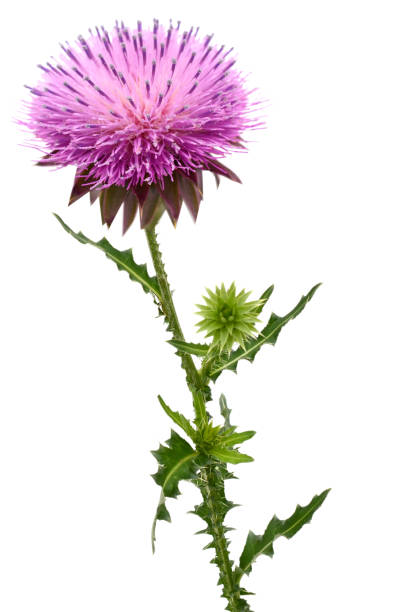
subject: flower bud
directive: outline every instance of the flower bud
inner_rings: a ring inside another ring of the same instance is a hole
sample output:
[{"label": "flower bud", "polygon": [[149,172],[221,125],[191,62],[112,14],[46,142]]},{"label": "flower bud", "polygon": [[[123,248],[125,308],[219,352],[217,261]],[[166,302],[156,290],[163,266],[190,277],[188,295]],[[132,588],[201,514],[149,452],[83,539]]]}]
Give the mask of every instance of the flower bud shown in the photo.
[{"label": "flower bud", "polygon": [[202,318],[197,324],[199,331],[206,332],[206,337],[212,337],[213,348],[220,353],[230,353],[234,344],[244,345],[247,339],[254,336],[256,332],[256,324],[259,320],[258,316],[262,304],[262,300],[247,301],[250,293],[243,290],[238,293],[233,282],[227,290],[223,284],[216,288],[214,292],[207,289],[207,295],[203,297],[205,305],[198,305],[198,313]]}]

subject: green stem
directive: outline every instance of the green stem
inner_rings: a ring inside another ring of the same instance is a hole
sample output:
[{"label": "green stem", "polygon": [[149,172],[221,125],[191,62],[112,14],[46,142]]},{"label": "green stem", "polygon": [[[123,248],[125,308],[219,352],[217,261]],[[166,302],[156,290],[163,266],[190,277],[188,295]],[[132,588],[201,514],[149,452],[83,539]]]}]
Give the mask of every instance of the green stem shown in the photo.
[{"label": "green stem", "polygon": [[[246,611],[242,606],[243,600],[239,598],[239,587],[237,588],[232,569],[232,563],[229,557],[228,544],[225,534],[226,529],[223,523],[225,516],[224,478],[217,468],[210,464],[201,469],[199,487],[203,497],[204,510],[208,527],[208,532],[212,535],[216,554],[216,560],[220,573],[220,581],[224,586],[223,594],[229,601],[228,609],[232,612]],[[146,235],[161,294],[160,304],[174,338],[181,341],[185,341],[173,300],[157,238],[155,226],[146,229]],[[180,354],[182,365],[186,373],[187,382],[191,392],[192,392],[197,424],[205,426],[208,422],[205,406],[205,382],[202,376],[197,370],[191,356],[186,354]]]},{"label": "green stem", "polygon": [[[161,306],[168,323],[169,329],[172,333],[175,340],[185,341],[184,336],[178,318],[172,296],[159,246],[155,227],[154,226],[145,230],[148,244],[152,258],[161,294]],[[188,385],[193,390],[201,389],[202,385],[201,380],[194,363],[190,355],[183,354],[181,355],[182,366],[186,372]]]},{"label": "green stem", "polygon": [[224,586],[223,595],[228,601],[228,609],[232,612],[239,612],[239,589],[237,590],[232,568],[232,563],[229,557],[228,542],[225,534],[226,529],[223,523],[225,510],[220,512],[220,504],[222,505],[225,499],[224,490],[224,482],[222,476],[217,473],[217,467],[210,464],[202,469],[200,473],[200,488],[202,495],[204,504],[207,510],[205,519],[208,525],[208,530],[212,537],[216,555],[215,561],[219,568],[220,576],[220,583]]}]

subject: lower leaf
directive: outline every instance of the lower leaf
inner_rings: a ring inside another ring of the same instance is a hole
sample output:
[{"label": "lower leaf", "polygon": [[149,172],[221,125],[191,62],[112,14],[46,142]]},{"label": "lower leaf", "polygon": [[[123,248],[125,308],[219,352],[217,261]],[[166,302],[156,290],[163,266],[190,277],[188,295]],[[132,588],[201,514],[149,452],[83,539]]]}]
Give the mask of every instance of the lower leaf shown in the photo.
[{"label": "lower leaf", "polygon": [[315,496],[308,505],[303,507],[298,505],[293,515],[289,518],[282,521],[275,515],[268,525],[263,535],[259,536],[250,531],[243,551],[240,558],[239,567],[237,570],[238,575],[249,574],[252,569],[252,565],[261,554],[272,557],[274,553],[273,544],[278,537],[283,536],[290,540],[305,524],[309,523],[314,513],[323,503],[331,489],[327,489],[319,495]]},{"label": "lower leaf", "polygon": [[156,536],[155,533],[157,521],[160,520],[171,521],[170,515],[166,507],[165,502],[166,498],[176,498],[180,493],[178,486],[181,480],[191,480],[196,476],[197,468],[194,461],[198,454],[182,437],[172,430],[170,439],[166,441],[166,446],[161,445],[157,451],[152,451],[152,453],[159,463],[159,468],[156,474],[152,476],[155,481],[162,489],[158,506],[152,528],[152,548],[154,553]]}]

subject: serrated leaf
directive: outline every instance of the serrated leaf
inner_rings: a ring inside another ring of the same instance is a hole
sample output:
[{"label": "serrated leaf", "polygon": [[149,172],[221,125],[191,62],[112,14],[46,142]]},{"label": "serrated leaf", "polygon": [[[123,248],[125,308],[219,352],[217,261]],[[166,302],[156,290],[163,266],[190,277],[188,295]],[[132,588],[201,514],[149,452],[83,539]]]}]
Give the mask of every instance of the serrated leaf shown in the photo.
[{"label": "serrated leaf", "polygon": [[275,344],[281,330],[288,322],[300,314],[313,296],[320,284],[318,284],[311,289],[307,295],[302,297],[298,303],[287,315],[280,317],[273,313],[270,317],[268,323],[258,336],[251,338],[245,343],[244,347],[240,347],[232,352],[228,357],[224,357],[216,363],[209,375],[210,378],[215,381],[223,370],[231,370],[236,372],[238,362],[242,359],[252,362],[262,346],[265,344]]},{"label": "serrated leaf", "polygon": [[290,540],[305,524],[309,523],[316,510],[322,505],[330,490],[328,489],[313,498],[309,504],[303,507],[298,505],[293,515],[289,518],[285,520],[281,520],[275,515],[270,522],[262,536],[257,535],[250,531],[243,551],[240,558],[239,565],[239,570],[240,574],[249,574],[252,569],[252,565],[261,554],[272,557],[274,553],[273,546],[274,541],[279,537],[283,536]]},{"label": "serrated leaf", "polygon": [[210,454],[225,463],[230,463],[235,464],[252,462],[253,458],[236,450],[220,447],[216,447],[211,449]]},{"label": "serrated leaf", "polygon": [[68,233],[82,244],[89,244],[103,251],[108,259],[112,260],[117,266],[119,270],[127,272],[131,280],[138,282],[146,293],[152,293],[161,300],[159,285],[156,277],[152,277],[148,275],[146,264],[140,265],[135,262],[133,258],[132,250],[119,251],[110,244],[106,238],[102,238],[99,242],[95,242],[88,238],[81,232],[75,233],[55,212],[54,215],[65,230]]},{"label": "serrated leaf", "polygon": [[167,446],[161,445],[157,451],[152,451],[153,455],[159,463],[159,470],[153,477],[154,481],[162,488],[164,496],[175,498],[180,494],[178,487],[180,480],[189,479],[195,475],[195,468],[191,471],[193,460],[198,454],[187,442],[172,429],[170,439],[165,442]]},{"label": "serrated leaf", "polygon": [[168,343],[175,347],[178,351],[189,354],[195,355],[201,357],[205,357],[209,349],[209,345],[207,344],[187,343],[187,342],[171,339],[173,340],[168,340]]},{"label": "serrated leaf", "polygon": [[191,480],[195,477],[197,469],[194,463],[194,460],[198,454],[184,439],[172,430],[170,439],[166,441],[166,446],[161,445],[157,451],[152,451],[153,455],[159,463],[159,468],[156,474],[152,476],[155,481],[162,489],[158,506],[152,528],[152,547],[154,553],[156,536],[155,535],[156,525],[158,520],[165,520],[170,522],[170,516],[166,507],[165,502],[166,498],[176,498],[180,493],[178,486],[181,480]]},{"label": "serrated leaf", "polygon": [[171,410],[169,406],[163,400],[159,394],[158,396],[159,401],[163,409],[166,413],[180,428],[184,430],[187,435],[193,440],[196,433],[189,420],[185,416],[178,412]]}]

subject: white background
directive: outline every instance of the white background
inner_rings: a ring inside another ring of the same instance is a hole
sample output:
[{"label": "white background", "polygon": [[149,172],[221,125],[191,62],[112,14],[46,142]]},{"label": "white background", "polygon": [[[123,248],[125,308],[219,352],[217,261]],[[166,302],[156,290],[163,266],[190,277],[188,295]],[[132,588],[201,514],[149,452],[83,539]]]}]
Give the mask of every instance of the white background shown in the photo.
[{"label": "white background", "polygon": [[[245,585],[258,594],[252,599],[255,612],[407,610],[406,568],[407,532],[407,377],[407,172],[408,156],[407,3],[388,0],[205,2],[128,2],[11,2],[3,14],[2,57],[1,339],[2,357],[0,456],[0,609],[4,612],[155,612],[165,609],[180,612],[222,611],[215,566],[209,565],[211,551],[200,551],[207,540],[192,534],[202,527],[199,519],[187,513],[200,498],[191,485],[182,484],[183,497],[169,504],[174,523],[158,525],[158,554],[151,556],[149,530],[160,490],[149,476],[157,468],[149,451],[168,438],[170,424],[154,397],[159,392],[174,409],[192,413],[181,370],[149,298],[99,252],[74,242],[57,224],[50,212],[57,211],[69,224],[96,239],[103,235],[97,208],[91,208],[85,199],[66,209],[74,169],[52,172],[32,166],[35,152],[19,146],[25,137],[12,120],[19,116],[24,83],[34,84],[39,74],[35,66],[57,52],[59,40],[72,39],[92,25],[123,19],[131,26],[154,17],[182,19],[236,48],[242,69],[252,73],[251,81],[270,102],[265,114],[267,130],[253,134],[248,153],[226,161],[242,178],[243,186],[224,181],[217,192],[210,176],[196,226],[184,209],[176,232],[165,218],[159,232],[186,337],[194,339],[195,307],[205,286],[234,281],[258,295],[273,281],[276,287],[271,307],[282,315],[318,280],[324,283],[302,315],[284,329],[275,348],[265,347],[253,364],[241,363],[238,377],[228,372],[219,379],[214,395],[225,392],[240,429],[257,429],[258,435],[244,446],[257,462],[237,468],[238,480],[228,485],[228,496],[243,506],[230,513],[233,557],[238,557],[249,528],[261,532],[275,511],[282,519],[329,485],[333,490],[321,510],[293,540],[277,542],[274,559],[261,558]],[[107,236],[119,248],[133,246],[137,262],[148,261],[144,236],[136,226],[122,239],[118,220]]]}]

